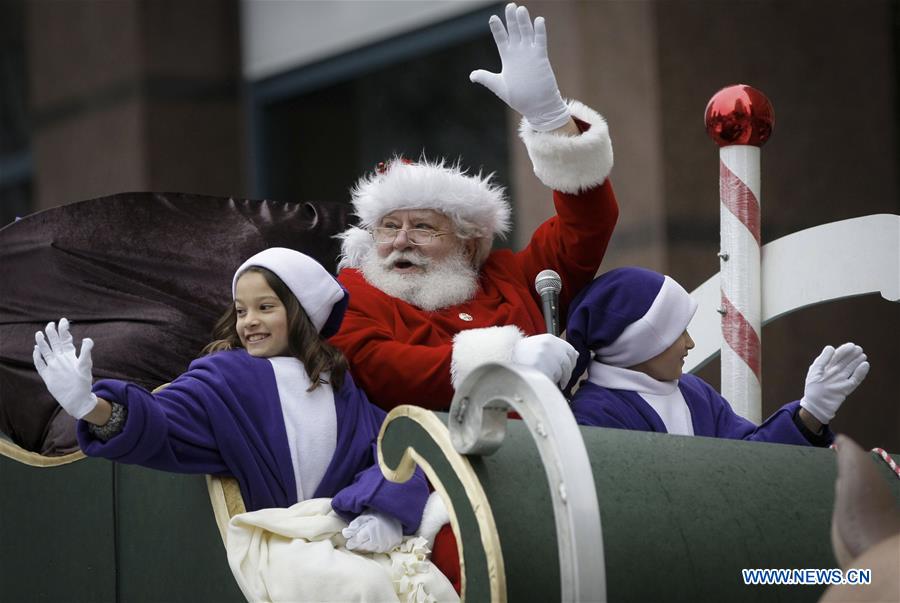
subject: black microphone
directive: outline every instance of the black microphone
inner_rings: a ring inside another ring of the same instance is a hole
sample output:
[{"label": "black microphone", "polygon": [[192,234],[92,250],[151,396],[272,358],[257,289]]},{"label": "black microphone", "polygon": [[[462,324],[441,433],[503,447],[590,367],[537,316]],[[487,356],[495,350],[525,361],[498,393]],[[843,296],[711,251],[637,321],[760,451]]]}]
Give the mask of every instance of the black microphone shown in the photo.
[{"label": "black microphone", "polygon": [[560,332],[559,317],[559,294],[562,288],[562,283],[559,274],[553,270],[548,269],[540,272],[535,279],[535,288],[542,301],[542,311],[544,316],[547,332],[555,336],[559,336]]}]

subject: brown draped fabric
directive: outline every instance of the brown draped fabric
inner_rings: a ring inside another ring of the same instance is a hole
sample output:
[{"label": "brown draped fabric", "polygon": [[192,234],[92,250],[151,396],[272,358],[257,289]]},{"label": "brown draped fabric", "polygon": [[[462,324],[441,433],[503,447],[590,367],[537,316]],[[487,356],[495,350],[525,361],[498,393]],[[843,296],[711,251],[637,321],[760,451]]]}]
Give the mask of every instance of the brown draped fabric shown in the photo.
[{"label": "brown draped fabric", "polygon": [[333,235],[346,228],[350,206],[344,203],[259,201],[186,194],[185,193],[125,193],[67,205],[33,214],[0,229],[0,429],[21,447],[48,455],[63,454],[75,449],[74,422],[51,398],[32,365],[34,333],[50,322],[67,316],[78,348],[83,337],[94,339],[93,377],[126,379],[151,389],[181,374],[209,340],[213,324],[229,304],[232,273],[243,260],[266,247],[282,246],[308,253],[334,273],[340,245]]}]

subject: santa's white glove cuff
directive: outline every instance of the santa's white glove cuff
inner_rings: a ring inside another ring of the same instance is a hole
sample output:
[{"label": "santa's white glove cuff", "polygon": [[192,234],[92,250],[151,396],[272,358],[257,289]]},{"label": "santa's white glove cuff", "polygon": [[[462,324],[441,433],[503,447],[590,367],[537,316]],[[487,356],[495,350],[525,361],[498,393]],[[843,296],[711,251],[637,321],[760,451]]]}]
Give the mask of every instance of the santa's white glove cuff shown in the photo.
[{"label": "santa's white glove cuff", "polygon": [[803,397],[800,402],[801,407],[805,409],[824,425],[830,423],[847,396],[854,391],[865,378],[868,373],[870,366],[861,347],[852,343],[845,343],[836,349],[831,346],[826,346],[810,367],[807,375]]},{"label": "santa's white glove cuff", "polygon": [[514,325],[492,327],[464,330],[456,334],[453,340],[451,360],[451,381],[454,389],[458,389],[462,383],[471,372],[481,365],[488,362],[508,362],[511,358],[513,347],[526,336]]},{"label": "santa's white glove cuff", "polygon": [[513,347],[511,362],[532,367],[542,372],[552,381],[563,387],[568,383],[579,354],[571,344],[551,334],[542,334],[524,338]]}]

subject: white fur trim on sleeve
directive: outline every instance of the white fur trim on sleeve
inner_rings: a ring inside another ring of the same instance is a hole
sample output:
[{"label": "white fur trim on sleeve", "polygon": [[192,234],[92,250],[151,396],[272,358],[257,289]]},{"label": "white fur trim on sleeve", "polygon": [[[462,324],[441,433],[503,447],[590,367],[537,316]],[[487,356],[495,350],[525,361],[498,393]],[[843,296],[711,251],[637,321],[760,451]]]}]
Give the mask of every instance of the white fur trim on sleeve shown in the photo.
[{"label": "white fur trim on sleeve", "polygon": [[455,390],[476,366],[488,362],[496,361],[501,362],[511,359],[513,347],[526,336],[515,326],[509,325],[466,330],[460,332],[454,337],[451,364],[451,382]]},{"label": "white fur trim on sleeve", "polygon": [[443,500],[438,492],[435,491],[430,494],[423,511],[423,514],[416,535],[427,540],[429,547],[433,548],[436,535],[444,525],[450,522],[449,513]]},{"label": "white fur trim on sleeve", "polygon": [[606,121],[602,116],[582,103],[572,100],[569,104],[572,116],[590,124],[592,128],[578,136],[568,136],[533,130],[523,117],[518,133],[525,144],[533,165],[534,173],[545,185],[554,190],[573,194],[603,183],[609,175],[613,165],[613,152]]}]

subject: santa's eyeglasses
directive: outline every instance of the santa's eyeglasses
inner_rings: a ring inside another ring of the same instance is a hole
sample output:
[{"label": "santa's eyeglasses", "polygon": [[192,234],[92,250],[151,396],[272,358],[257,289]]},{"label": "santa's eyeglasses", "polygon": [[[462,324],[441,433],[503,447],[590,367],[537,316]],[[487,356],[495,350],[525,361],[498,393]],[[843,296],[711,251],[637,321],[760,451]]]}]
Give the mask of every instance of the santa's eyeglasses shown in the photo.
[{"label": "santa's eyeglasses", "polygon": [[382,244],[393,243],[401,231],[406,233],[407,239],[410,244],[417,246],[427,245],[433,242],[434,238],[447,235],[453,233],[447,232],[442,232],[425,229],[413,228],[415,229],[406,229],[391,227],[380,227],[372,229],[372,235],[376,243]]}]

